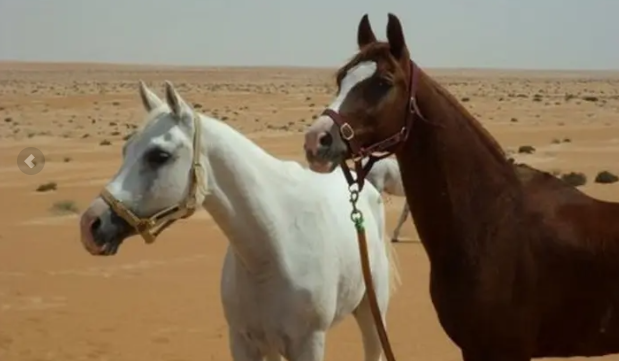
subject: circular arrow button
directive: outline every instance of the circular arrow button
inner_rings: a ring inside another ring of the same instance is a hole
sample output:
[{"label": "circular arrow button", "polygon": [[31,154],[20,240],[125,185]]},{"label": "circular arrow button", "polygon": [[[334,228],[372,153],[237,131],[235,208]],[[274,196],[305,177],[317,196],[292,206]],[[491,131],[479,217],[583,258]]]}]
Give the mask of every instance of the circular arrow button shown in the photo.
[{"label": "circular arrow button", "polygon": [[29,147],[22,150],[19,154],[17,158],[17,165],[21,172],[28,175],[34,175],[40,172],[43,168],[45,164],[45,158],[43,154],[39,149],[33,147]]}]

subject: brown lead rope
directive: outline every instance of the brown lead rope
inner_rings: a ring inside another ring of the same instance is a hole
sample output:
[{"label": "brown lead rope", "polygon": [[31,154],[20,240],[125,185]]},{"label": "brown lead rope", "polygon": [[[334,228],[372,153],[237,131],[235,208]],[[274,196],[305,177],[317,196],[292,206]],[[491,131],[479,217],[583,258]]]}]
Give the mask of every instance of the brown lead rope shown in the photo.
[{"label": "brown lead rope", "polygon": [[386,357],[387,361],[396,361],[390,343],[380,312],[375,291],[370,267],[365,229],[363,215],[361,211],[357,209],[356,205],[359,195],[359,191],[350,189],[350,201],[352,205],[352,211],[350,216],[355,226],[358,240],[361,262],[363,276],[369,303],[372,314],[382,347]]}]

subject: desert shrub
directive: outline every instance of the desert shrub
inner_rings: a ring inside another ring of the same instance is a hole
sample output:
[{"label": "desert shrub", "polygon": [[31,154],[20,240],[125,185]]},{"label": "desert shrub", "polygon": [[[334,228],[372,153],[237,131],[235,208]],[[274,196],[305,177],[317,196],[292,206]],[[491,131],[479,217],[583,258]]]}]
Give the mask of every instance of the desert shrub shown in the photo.
[{"label": "desert shrub", "polygon": [[55,182],[49,182],[47,183],[46,183],[39,185],[36,189],[37,192],[44,192],[57,190],[57,183]]},{"label": "desert shrub", "polygon": [[616,175],[607,171],[602,171],[597,174],[597,175],[594,181],[597,183],[604,184],[610,184],[619,181],[619,177]]},{"label": "desert shrub", "polygon": [[587,180],[586,176],[584,173],[578,172],[571,172],[561,175],[561,180],[562,180],[568,184],[575,187],[581,186],[586,184]]},{"label": "desert shrub", "polygon": [[520,146],[518,149],[518,153],[525,153],[530,154],[535,152],[535,148],[533,146],[527,145],[523,145],[525,146]]},{"label": "desert shrub", "polygon": [[52,204],[51,210],[55,213],[59,213],[63,214],[70,213],[79,213],[79,210],[76,205],[74,201],[68,200],[64,200],[62,201],[58,201]]}]

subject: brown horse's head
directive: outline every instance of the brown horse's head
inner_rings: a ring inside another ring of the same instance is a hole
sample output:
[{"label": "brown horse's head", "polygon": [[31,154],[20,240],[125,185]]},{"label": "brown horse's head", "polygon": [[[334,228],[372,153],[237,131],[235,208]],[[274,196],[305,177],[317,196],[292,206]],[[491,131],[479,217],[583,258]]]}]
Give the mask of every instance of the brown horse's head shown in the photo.
[{"label": "brown horse's head", "polygon": [[408,132],[412,109],[417,109],[414,99],[411,103],[415,71],[405,41],[401,23],[395,15],[389,14],[387,29],[388,42],[377,42],[366,13],[359,22],[357,39],[359,51],[352,59],[337,72],[337,96],[324,112],[306,132],[304,146],[306,157],[311,169],[318,172],[330,172],[339,164],[349,158],[363,157],[375,152],[392,152],[395,145],[403,141]]}]

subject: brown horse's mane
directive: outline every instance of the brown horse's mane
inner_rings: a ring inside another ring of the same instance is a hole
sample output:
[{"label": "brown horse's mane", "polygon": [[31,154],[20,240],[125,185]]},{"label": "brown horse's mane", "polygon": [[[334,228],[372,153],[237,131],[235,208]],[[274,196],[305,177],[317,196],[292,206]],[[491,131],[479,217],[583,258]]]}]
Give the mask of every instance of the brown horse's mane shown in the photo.
[{"label": "brown horse's mane", "polygon": [[449,105],[455,109],[458,114],[462,115],[464,119],[468,121],[474,131],[484,142],[488,149],[493,155],[498,160],[502,163],[507,163],[506,155],[503,149],[495,138],[490,133],[486,128],[484,128],[480,121],[474,116],[443,86],[434,79],[424,73],[425,77],[424,77],[428,82],[444,100],[446,100]]}]

